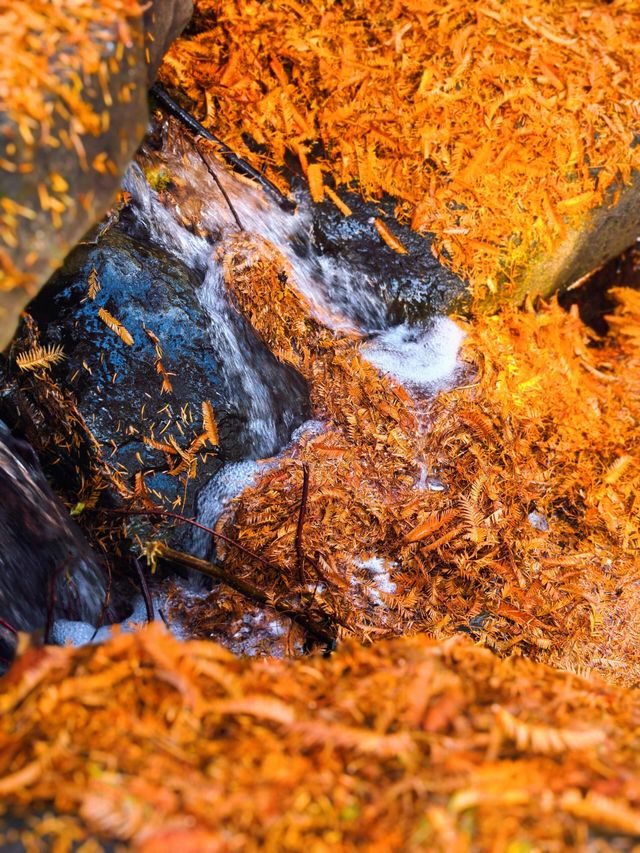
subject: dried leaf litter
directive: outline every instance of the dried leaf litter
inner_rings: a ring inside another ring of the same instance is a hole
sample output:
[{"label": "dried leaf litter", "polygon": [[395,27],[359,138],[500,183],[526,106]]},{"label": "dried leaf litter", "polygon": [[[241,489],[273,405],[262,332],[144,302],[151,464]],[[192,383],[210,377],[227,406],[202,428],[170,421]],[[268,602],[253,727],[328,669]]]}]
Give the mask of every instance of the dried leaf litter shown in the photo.
[{"label": "dried leaf litter", "polygon": [[191,33],[174,44],[163,66],[162,79],[188,100],[207,126],[256,166],[266,168],[274,180],[288,153],[299,157],[315,201],[322,197],[322,182],[335,189],[352,186],[371,199],[387,193],[398,200],[397,215],[417,229],[435,233],[435,255],[472,283],[478,297],[498,287],[508,292],[533,254],[554,252],[570,229],[579,229],[595,206],[614,201],[640,164],[637,136],[640,117],[635,82],[640,74],[640,17],[635,0],[550,2],[538,0],[447,2],[400,0],[396,2],[257,2],[253,0],[199,0]]},{"label": "dried leaf litter", "polygon": [[626,839],[640,833],[639,754],[632,733],[638,728],[638,695],[519,658],[503,660],[461,638],[439,643],[424,637],[398,639],[366,647],[350,642],[328,661],[314,656],[303,662],[237,658],[210,641],[179,643],[156,626],[96,648],[30,650],[5,680],[0,706],[0,788],[5,806],[53,804],[58,815],[77,814],[78,819],[44,818],[22,834],[36,850],[38,834],[62,851],[87,832],[127,842],[142,851],[427,849],[432,850],[581,849],[632,850]]},{"label": "dried leaf litter", "polygon": [[[297,368],[309,382],[314,414],[328,425],[320,434],[311,432],[228,508],[218,529],[269,561],[257,563],[231,547],[220,551],[226,570],[263,588],[273,602],[292,597],[333,626],[341,644],[332,659],[240,660],[213,642],[177,643],[156,626],[97,648],[28,650],[4,680],[0,706],[0,791],[9,809],[54,807],[58,817],[35,819],[24,839],[55,838],[60,850],[92,833],[151,850],[316,849],[629,849],[640,830],[638,770],[638,561],[640,377],[640,300],[637,290],[616,287],[608,334],[598,337],[576,314],[542,302],[467,323],[460,385],[434,399],[417,398],[368,363],[358,336],[336,334],[313,317],[276,248],[248,233],[228,238],[223,251],[224,278],[237,306],[277,356]],[[175,48],[164,72],[206,110],[212,127],[256,163],[278,164],[288,148],[320,166],[333,194],[355,179],[364,193],[391,192],[401,200],[398,214],[436,233],[438,252],[479,287],[495,276],[495,256],[507,246],[514,264],[534,246],[552,246],[564,228],[600,200],[608,181],[628,177],[635,155],[627,131],[634,106],[624,92],[638,59],[637,18],[630,3],[468,5],[390,4],[217,4],[199,2],[196,21],[216,23]],[[223,587],[185,617],[196,636],[226,635],[219,616],[238,607],[238,595]],[[289,628],[264,651],[295,654],[301,649],[301,628]],[[439,135],[423,140],[414,127],[437,106]],[[463,96],[471,71],[477,93],[475,126],[461,119],[472,106]],[[480,118],[490,116],[492,135],[496,149],[478,150]],[[268,149],[262,156],[243,149],[242,128]],[[305,469],[309,480],[301,542],[297,542]],[[523,244],[513,240],[518,221],[536,225]],[[468,203],[482,194],[505,199],[504,206]],[[215,420],[203,401],[205,429],[214,444]],[[621,94],[610,111],[602,99],[613,84]],[[583,48],[586,43],[604,59],[587,67]],[[583,168],[585,151],[602,178],[597,183]],[[341,116],[331,98],[340,96],[355,112]],[[542,131],[542,117],[557,121],[557,133]],[[316,195],[323,191],[315,168],[309,180]],[[255,50],[254,62],[239,53],[239,42]],[[514,144],[494,169],[507,137]],[[324,155],[314,161],[315,141],[323,142]],[[364,120],[366,109],[386,121]]]},{"label": "dried leaf litter", "polygon": [[[308,603],[312,595],[297,579],[294,536],[303,459],[311,472],[304,541],[314,602],[351,636],[328,661],[316,655],[299,660],[238,659],[210,640],[178,643],[159,626],[115,639],[101,648],[28,650],[2,683],[0,786],[6,808],[54,808],[57,817],[35,819],[23,835],[31,843],[41,835],[62,845],[91,834],[126,841],[143,850],[194,850],[335,848],[508,849],[513,844],[556,849],[632,849],[625,840],[640,834],[640,796],[635,735],[638,725],[638,506],[637,424],[640,305],[637,291],[620,288],[608,338],[597,340],[578,318],[551,304],[529,312],[508,311],[470,326],[465,358],[475,363],[475,379],[435,399],[428,413],[431,429],[424,447],[411,431],[411,406],[360,375],[364,397],[351,405],[370,411],[353,425],[347,392],[316,390],[315,405],[336,418],[326,433],[301,439],[298,450],[239,500],[221,525],[281,568],[277,574],[226,553],[225,568],[251,579],[277,599],[283,586]],[[341,377],[357,361],[313,324],[311,342],[327,359],[317,369]],[[419,449],[449,490],[417,492],[411,482]],[[365,558],[372,553],[385,560],[394,592],[366,594],[375,584]],[[193,619],[203,630],[226,596],[223,587]],[[260,279],[272,280],[262,245]],[[244,256],[245,273],[255,284],[257,273]],[[397,632],[433,634],[384,640]],[[463,628],[472,636],[438,639]],[[401,420],[375,405],[393,406]]]}]

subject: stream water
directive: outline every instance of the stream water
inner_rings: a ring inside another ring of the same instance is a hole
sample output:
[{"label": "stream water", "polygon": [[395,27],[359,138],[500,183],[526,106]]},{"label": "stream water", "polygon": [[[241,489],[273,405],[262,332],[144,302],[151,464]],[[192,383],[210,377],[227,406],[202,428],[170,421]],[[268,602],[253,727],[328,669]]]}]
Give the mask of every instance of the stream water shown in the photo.
[{"label": "stream water", "polygon": [[[192,200],[197,200],[197,234],[184,225],[190,214],[178,204],[172,209],[150,185],[139,165],[130,166],[123,185],[130,196],[134,216],[150,241],[199,272],[202,282],[198,296],[210,319],[210,344],[223,370],[225,383],[236,398],[233,402],[246,414],[244,445],[250,449],[244,462],[227,463],[201,492],[198,501],[198,518],[204,525],[213,526],[230,501],[252,482],[271,458],[287,451],[287,440],[295,442],[294,424],[274,395],[272,369],[252,346],[246,321],[235,311],[226,292],[221,261],[216,250],[229,234],[238,229],[237,220],[196,153],[179,152],[167,164],[173,182],[192,189]],[[428,395],[454,382],[458,369],[458,352],[464,332],[447,317],[438,317],[420,325],[392,324],[379,288],[367,272],[355,265],[348,266],[314,248],[312,208],[307,196],[300,194],[295,214],[284,211],[256,185],[237,177],[213,160],[210,165],[226,192],[245,231],[269,241],[285,256],[292,272],[292,283],[306,298],[317,321],[338,332],[356,332],[363,336],[362,354],[383,373],[392,374],[411,394]],[[85,626],[59,622],[55,634],[57,641],[86,642],[93,633]],[[210,537],[196,532],[190,536],[189,550],[197,556],[211,556]],[[386,567],[375,565],[383,585],[389,583]],[[285,440],[276,425],[283,420],[290,423]],[[197,594],[197,587],[184,584],[185,595]],[[304,426],[320,431],[324,425],[315,422]]]}]

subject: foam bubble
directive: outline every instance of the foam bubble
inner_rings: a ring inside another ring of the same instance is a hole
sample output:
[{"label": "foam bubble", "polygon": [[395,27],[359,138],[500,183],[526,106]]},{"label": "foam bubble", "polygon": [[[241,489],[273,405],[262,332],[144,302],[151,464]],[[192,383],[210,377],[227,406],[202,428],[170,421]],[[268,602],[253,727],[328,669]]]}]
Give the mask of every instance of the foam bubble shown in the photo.
[{"label": "foam bubble", "polygon": [[449,318],[442,317],[436,319],[428,328],[420,327],[413,327],[403,324],[382,332],[373,340],[362,345],[361,350],[369,362],[384,372],[392,375],[400,382],[434,391],[445,388],[452,383],[459,367],[458,355],[460,347],[465,335],[462,329]]},{"label": "foam bubble", "polygon": [[390,572],[397,565],[384,558],[374,556],[366,560],[357,560],[356,565],[366,571],[369,575],[373,583],[366,588],[366,592],[371,601],[378,606],[384,605],[380,594],[391,595],[396,592],[396,585],[391,579]]}]

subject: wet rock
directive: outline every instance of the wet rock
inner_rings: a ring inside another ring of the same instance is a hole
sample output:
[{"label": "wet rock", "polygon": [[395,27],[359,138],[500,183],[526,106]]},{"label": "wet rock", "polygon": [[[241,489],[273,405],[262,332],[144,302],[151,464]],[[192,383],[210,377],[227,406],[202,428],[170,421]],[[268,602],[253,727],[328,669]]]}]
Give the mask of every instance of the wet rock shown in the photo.
[{"label": "wet rock", "polygon": [[[332,202],[326,201],[312,206],[313,228],[311,240],[317,251],[360,273],[359,279],[361,288],[371,288],[386,308],[385,324],[398,324],[405,321],[414,322],[459,309],[468,297],[466,282],[441,265],[431,252],[430,239],[396,222],[394,216],[395,201],[388,197],[377,203],[367,203],[358,194],[341,192],[341,197],[352,210],[352,216],[345,217]],[[376,218],[382,220],[406,250],[406,254],[398,253],[383,241],[373,223]],[[301,186],[298,192],[305,192]]]},{"label": "wet rock", "polygon": [[[353,211],[353,216],[344,217],[330,201],[312,207],[314,224],[312,240],[318,250],[362,270],[362,288],[372,287],[387,306],[387,320],[392,323],[421,320],[442,313],[463,310],[469,305],[470,295],[464,281],[441,264],[431,253],[431,235],[417,233],[407,226],[399,225],[394,218],[394,200],[387,198],[378,203],[366,203],[357,194],[341,192],[341,196]],[[611,187],[608,203],[588,214],[580,230],[568,228],[566,237],[552,253],[534,254],[521,268],[514,287],[507,293],[500,288],[482,304],[492,310],[506,300],[522,302],[527,294],[537,294],[547,297],[557,291],[562,291],[581,278],[619,255],[640,237],[640,174],[636,173],[630,187]],[[374,216],[382,219],[392,233],[407,250],[407,254],[398,254],[381,240],[372,223]]]},{"label": "wet rock", "polygon": [[58,618],[75,619],[97,625],[101,617],[107,589],[106,573],[72,521],[67,510],[52,492],[30,445],[12,435],[0,420],[0,656],[6,658],[12,642],[12,630],[35,631]]},{"label": "wet rock", "polygon": [[640,173],[635,172],[630,185],[625,187],[613,185],[609,190],[607,203],[599,207],[586,216],[581,229],[569,228],[566,236],[552,254],[541,254],[532,258],[521,274],[514,294],[516,301],[521,301],[527,293],[547,296],[558,290],[564,289],[607,262],[615,258],[634,243],[640,236]]},{"label": "wet rock", "polygon": [[[132,489],[136,472],[142,472],[152,501],[169,505],[186,500],[180,511],[191,515],[196,495],[224,461],[251,457],[256,451],[242,398],[230,384],[210,340],[210,319],[197,297],[203,273],[143,239],[140,223],[125,216],[94,244],[78,245],[29,309],[40,330],[43,345],[61,344],[67,358],[51,372],[59,387],[72,391],[81,413],[110,462],[121,472],[124,482]],[[279,443],[286,444],[292,427],[305,419],[308,405],[305,385],[299,375],[279,364],[247,326],[244,341],[256,360],[261,360],[278,417],[277,430]],[[210,401],[215,412],[220,440],[218,451],[209,443],[198,455],[198,464],[185,484],[185,470],[169,473],[181,464],[181,454],[203,430],[202,401]],[[120,336],[98,315],[101,310],[109,313],[102,318],[118,320]],[[94,299],[89,294],[90,280],[94,282]],[[171,456],[166,448],[180,448]]]},{"label": "wet rock", "polygon": [[[0,63],[10,62],[9,93],[0,110],[0,194],[5,198],[0,220],[0,351],[5,348],[13,334],[19,313],[80,237],[106,210],[118,189],[120,178],[145,132],[148,117],[147,89],[167,45],[188,20],[192,0],[153,0],[142,17],[127,4],[51,4],[43,0],[31,0],[28,17],[20,14],[20,2],[7,12],[7,29],[14,38]],[[37,86],[25,68],[34,64],[34,53],[42,66]],[[25,63],[15,61],[24,52]]]}]

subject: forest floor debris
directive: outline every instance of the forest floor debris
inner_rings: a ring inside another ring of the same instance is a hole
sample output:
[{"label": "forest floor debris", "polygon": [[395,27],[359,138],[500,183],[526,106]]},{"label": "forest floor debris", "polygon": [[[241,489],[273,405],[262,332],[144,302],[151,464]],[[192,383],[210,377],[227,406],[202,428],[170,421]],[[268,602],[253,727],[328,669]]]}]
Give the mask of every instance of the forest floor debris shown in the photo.
[{"label": "forest floor debris", "polygon": [[[611,333],[601,338],[579,318],[577,306],[567,313],[555,303],[512,309],[467,324],[463,356],[466,366],[459,385],[434,397],[412,393],[365,361],[359,341],[337,336],[310,318],[309,306],[289,285],[286,263],[275,251],[242,234],[228,248],[227,284],[241,310],[275,354],[297,368],[309,381],[315,416],[329,424],[322,433],[303,436],[294,449],[228,505],[215,529],[270,561],[257,563],[234,548],[218,548],[227,570],[267,591],[275,602],[297,593],[309,608],[335,623],[339,634],[367,640],[419,631],[438,637],[463,629],[501,653],[514,652],[582,671],[595,668],[617,683],[637,684],[640,676],[638,656],[640,571],[638,490],[640,473],[636,450],[640,443],[640,293],[620,287],[609,292],[619,305],[609,319]],[[210,605],[214,622],[221,599],[217,592],[198,608],[199,631],[207,631],[202,609]],[[367,567],[372,558],[386,562],[389,577],[385,588]],[[309,476],[302,535],[297,528],[306,466]],[[299,571],[301,546],[306,559],[304,578]]]},{"label": "forest floor debris", "polygon": [[[317,654],[298,659],[237,658],[210,639],[178,643],[157,624],[93,648],[29,648],[3,680],[0,701],[0,792],[11,815],[54,809],[55,818],[34,819],[22,835],[35,850],[54,837],[63,851],[77,838],[110,837],[149,853],[171,847],[182,851],[374,849],[487,850],[630,850],[640,832],[638,646],[638,468],[640,292],[616,287],[609,334],[600,338],[577,317],[553,304],[503,312],[468,326],[465,353],[472,376],[419,409],[430,430],[415,429],[416,406],[390,396],[393,383],[359,361],[356,342],[336,344],[316,322],[299,325],[300,296],[287,292],[279,257],[254,250],[239,236],[243,275],[235,275],[238,298],[275,349],[283,320],[317,350],[307,361],[301,338],[288,338],[289,356],[332,384],[314,384],[315,406],[333,419],[326,432],[304,435],[296,449],[235,500],[219,526],[281,568],[277,573],[229,547],[224,565],[278,599],[283,590],[337,623],[340,635],[351,635],[328,660]],[[205,602],[190,602],[191,625],[201,637],[225,636],[225,617],[254,611],[219,588]],[[282,288],[266,329],[243,289],[250,283]],[[299,654],[300,629],[280,626],[259,651]],[[419,453],[440,487],[416,490]],[[304,526],[299,532],[305,463],[309,471]],[[299,581],[302,549],[306,586]],[[351,381],[363,396],[351,399]]]},{"label": "forest floor debris", "polygon": [[504,660],[460,637],[438,642],[422,636],[364,645],[350,641],[328,660],[315,655],[303,661],[237,658],[213,642],[180,643],[155,624],[136,634],[122,635],[101,647],[29,649],[5,679],[0,704],[0,789],[5,809],[54,807],[56,814],[27,834],[34,850],[38,832],[58,838],[57,850],[68,850],[63,841],[88,833],[125,842],[142,851],[325,850],[630,850],[640,831],[640,752],[635,741],[640,717],[639,694],[518,658]]},{"label": "forest floor debris", "polygon": [[[161,71],[161,80],[184,98],[209,129],[275,182],[288,155],[298,157],[315,201],[353,185],[372,200],[386,193],[398,200],[397,216],[419,230],[434,233],[436,257],[473,285],[477,298],[516,287],[523,271],[538,254],[552,255],[573,228],[579,232],[596,206],[614,203],[640,166],[639,117],[635,83],[640,73],[640,18],[635,0],[546,2],[540,0],[419,2],[264,2],[260,0],[197,0],[192,29],[172,46]],[[381,222],[386,237],[394,229]]]},{"label": "forest floor debris", "polygon": [[[198,599],[169,595],[169,608],[194,639],[180,644],[156,624],[92,648],[28,648],[0,684],[0,795],[9,815],[53,809],[56,815],[33,820],[23,842],[39,850],[53,837],[60,850],[94,835],[153,851],[314,850],[631,850],[640,832],[640,458],[640,292],[621,281],[609,293],[611,308],[599,334],[557,303],[537,301],[458,323],[465,333],[459,382],[434,396],[405,386],[367,361],[367,340],[326,326],[294,287],[287,262],[273,244],[244,231],[224,238],[220,261],[235,305],[278,359],[296,368],[309,384],[314,417],[327,425],[307,432],[226,508],[215,529],[246,549],[218,546],[216,556],[236,581]],[[631,2],[542,5],[534,0],[466,6],[368,3],[365,29],[361,4],[308,5],[199,0],[196,21],[201,33],[181,40],[164,68],[165,83],[179,85],[228,143],[257,167],[282,165],[288,150],[299,156],[315,198],[355,181],[366,196],[391,191],[400,201],[396,214],[436,233],[438,254],[482,290],[496,285],[496,255],[507,249],[514,264],[499,271],[507,283],[534,247],[553,248],[565,228],[598,204],[611,181],[628,178],[640,155],[629,133],[637,115],[625,89],[639,67]],[[308,637],[281,614],[285,602],[339,637],[336,654],[299,656]],[[240,659],[222,647],[242,625],[250,629],[235,645],[275,657]],[[120,496],[151,510],[133,471]],[[165,204],[177,206],[189,187],[158,187]],[[215,418],[204,408],[202,442],[214,444]],[[472,80],[481,102],[464,99],[469,68],[483,78]],[[613,86],[620,92],[613,121],[602,108]],[[426,51],[442,62],[438,74],[421,68]],[[494,132],[478,150],[478,128],[489,121]],[[397,77],[387,72],[399,54],[408,57]],[[607,61],[584,64],[584,45]],[[243,585],[261,593],[250,605],[239,591]],[[391,246],[394,230],[381,222],[380,237]],[[476,204],[478,195],[516,204]],[[545,181],[527,151],[545,162]],[[256,53],[249,66],[242,60],[248,43]],[[535,223],[527,240],[517,222]],[[247,145],[246,133],[263,146],[259,153]],[[442,128],[426,138],[416,128]]]}]

